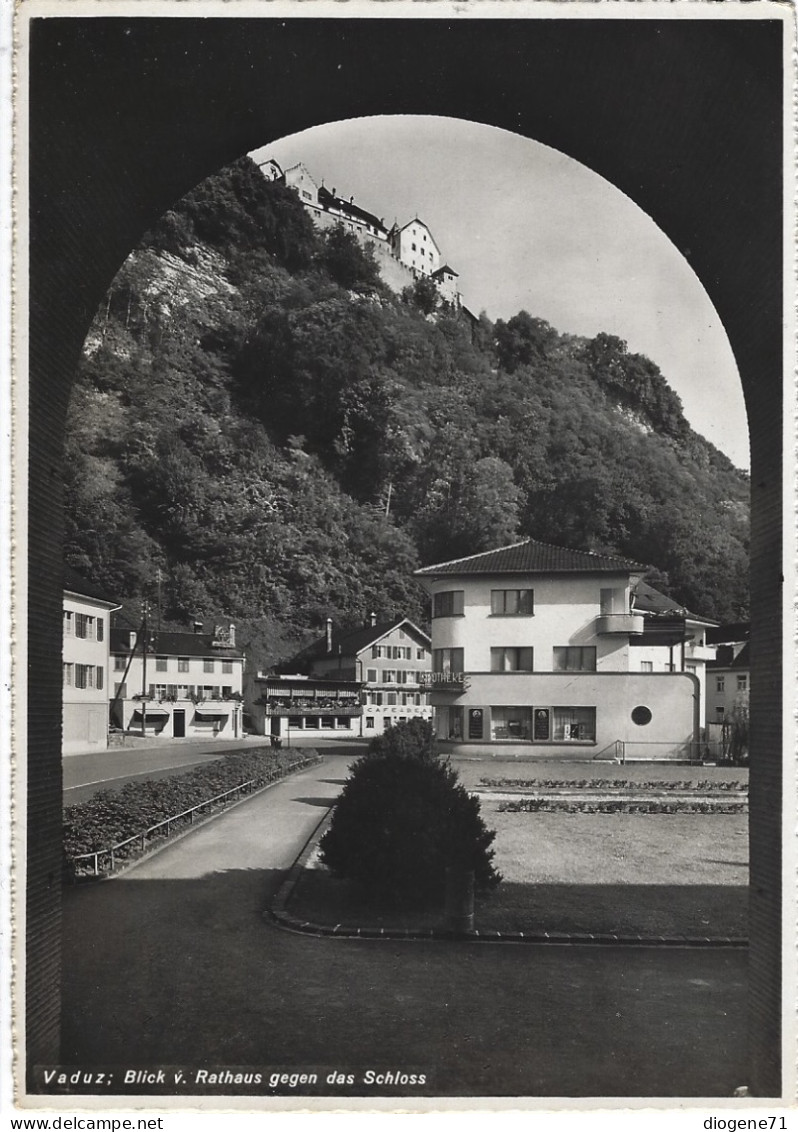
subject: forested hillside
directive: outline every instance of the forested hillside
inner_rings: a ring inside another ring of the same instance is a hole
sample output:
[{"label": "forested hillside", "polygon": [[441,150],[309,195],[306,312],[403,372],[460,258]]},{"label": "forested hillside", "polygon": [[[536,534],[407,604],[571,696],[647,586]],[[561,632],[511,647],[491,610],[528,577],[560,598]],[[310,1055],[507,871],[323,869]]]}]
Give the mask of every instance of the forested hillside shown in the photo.
[{"label": "forested hillside", "polygon": [[180,625],[198,617],[232,617],[257,666],[285,657],[330,615],[338,623],[403,614],[424,623],[427,605],[411,573],[420,564],[475,552],[527,535],[562,545],[615,552],[652,565],[650,581],[700,614],[734,621],[747,617],[748,482],[726,457],[688,427],[676,397],[654,363],[604,333],[591,340],[573,338],[523,311],[507,321],[472,320],[438,304],[424,283],[397,297],[381,284],[375,263],[340,228],[319,236],[292,191],[266,182],[250,159],[243,159],[199,186],[162,219],[120,270],[87,339],[71,407],[67,446],[68,562],[124,602],[132,615],[142,597],[154,598],[160,569],[163,624]]}]

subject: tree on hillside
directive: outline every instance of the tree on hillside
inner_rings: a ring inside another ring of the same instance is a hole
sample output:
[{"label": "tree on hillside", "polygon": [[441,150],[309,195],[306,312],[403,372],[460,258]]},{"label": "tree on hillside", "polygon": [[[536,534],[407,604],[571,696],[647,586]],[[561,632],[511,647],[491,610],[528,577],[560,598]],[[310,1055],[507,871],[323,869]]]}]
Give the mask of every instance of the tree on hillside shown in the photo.
[{"label": "tree on hillside", "polygon": [[557,331],[545,320],[532,317],[527,311],[523,310],[505,322],[500,319],[496,321],[494,329],[495,344],[498,361],[501,368],[512,374],[521,366],[530,364],[545,357],[548,351],[557,341]]},{"label": "tree on hillside", "polygon": [[365,292],[379,288],[381,284],[380,270],[371,247],[363,247],[354,235],[346,230],[341,224],[337,224],[323,234],[321,251],[317,254],[316,261],[338,285],[350,291]]}]

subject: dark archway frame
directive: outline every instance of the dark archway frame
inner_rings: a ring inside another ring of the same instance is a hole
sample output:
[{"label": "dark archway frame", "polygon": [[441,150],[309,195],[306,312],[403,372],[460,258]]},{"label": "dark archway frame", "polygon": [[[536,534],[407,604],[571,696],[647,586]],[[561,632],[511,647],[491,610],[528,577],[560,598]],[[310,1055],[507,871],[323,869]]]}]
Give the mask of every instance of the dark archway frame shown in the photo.
[{"label": "dark archway frame", "polygon": [[496,125],[560,149],[609,179],[648,212],[695,268],[726,327],[742,377],[751,431],[752,477],[751,948],[750,1087],[759,1096],[780,1096],[781,1032],[781,535],[783,23],[778,19],[320,19],[72,18],[35,19],[29,24],[30,322],[29,632],[26,1049],[28,1064],[58,1062],[59,1011],[62,440],[71,380],[89,322],[116,270],[142,233],[171,203],[206,175],[247,150],[324,121],[381,113],[434,113]]}]

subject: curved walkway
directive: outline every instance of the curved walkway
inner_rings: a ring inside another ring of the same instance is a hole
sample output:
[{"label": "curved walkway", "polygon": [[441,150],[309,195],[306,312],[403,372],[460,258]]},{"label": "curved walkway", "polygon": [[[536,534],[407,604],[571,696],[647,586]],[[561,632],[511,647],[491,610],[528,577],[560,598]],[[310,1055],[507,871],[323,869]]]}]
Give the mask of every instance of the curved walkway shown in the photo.
[{"label": "curved walkway", "polygon": [[[322,939],[280,931],[261,915],[339,789],[348,765],[345,755],[329,755],[324,762],[251,799],[113,881],[67,889],[64,901],[64,1000],[62,1061],[70,1065],[260,1067],[295,1072],[321,1071],[319,1092],[334,1096],[444,1096],[617,1097],[730,1096],[745,1080],[746,957],[743,951],[628,947],[476,947],[469,941],[426,941]],[[426,1082],[416,1087],[364,1084],[368,1069],[424,1073]],[[336,1069],[356,1078],[350,1086],[330,1087],[323,1082]]]}]

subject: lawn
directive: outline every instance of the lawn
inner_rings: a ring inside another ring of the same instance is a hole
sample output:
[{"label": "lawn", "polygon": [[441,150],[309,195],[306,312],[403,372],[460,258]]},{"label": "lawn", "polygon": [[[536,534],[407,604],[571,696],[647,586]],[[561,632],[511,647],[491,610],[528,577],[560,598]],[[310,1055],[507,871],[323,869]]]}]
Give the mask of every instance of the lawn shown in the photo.
[{"label": "lawn", "polygon": [[[476,904],[476,927],[484,930],[570,932],[716,937],[747,935],[748,842],[746,814],[668,814],[500,813],[499,802],[483,796],[482,811],[489,828],[496,830],[496,863],[505,880],[492,895]],[[442,916],[438,908],[415,914],[397,908],[388,895],[380,905],[368,905],[349,883],[334,879],[313,857],[300,879],[290,905],[291,913],[318,923],[409,928],[441,926]],[[679,772],[674,777],[704,781],[717,772],[743,781],[747,774],[739,769],[627,766],[601,767],[596,777],[636,777],[631,771],[642,770],[640,781],[667,778],[665,771]],[[530,778],[566,779],[572,774],[564,764],[536,765]],[[590,768],[575,768],[573,778],[591,778]],[[515,761],[506,774],[523,778]],[[471,774],[460,776],[471,789],[477,784]],[[506,773],[490,765],[490,777]]]}]

